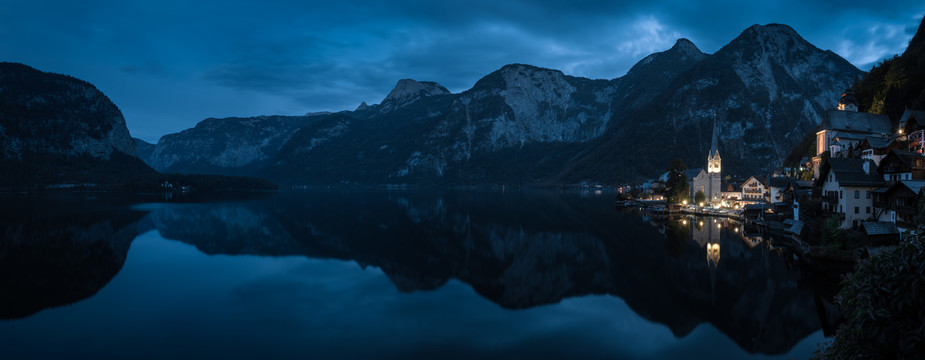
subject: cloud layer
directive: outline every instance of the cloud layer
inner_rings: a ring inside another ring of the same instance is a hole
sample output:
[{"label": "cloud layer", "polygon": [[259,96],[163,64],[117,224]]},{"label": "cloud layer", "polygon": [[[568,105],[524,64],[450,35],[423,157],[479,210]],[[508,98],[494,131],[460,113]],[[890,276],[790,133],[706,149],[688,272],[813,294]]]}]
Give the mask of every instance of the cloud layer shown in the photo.
[{"label": "cloud layer", "polygon": [[864,70],[883,58],[902,52],[918,25],[925,8],[919,1],[892,1],[888,4],[846,0],[834,5],[825,1],[748,2],[657,0],[633,2],[593,1],[498,1],[476,0],[464,2],[402,1],[384,2],[347,0],[332,2],[274,1],[252,2],[205,1],[117,2],[87,0],[11,2],[0,0],[0,60],[22,62],[42,70],[69,74],[96,84],[120,106],[134,135],[152,142],[164,134],[188,128],[206,117],[243,116],[352,109],[361,102],[378,103],[401,77],[439,82],[455,93],[469,88],[481,77],[509,63],[524,63],[563,70],[566,74],[595,78],[614,78],[623,75],[634,63],[650,53],[667,49],[680,37],[689,38],[705,52],[714,52],[752,24],[785,23],[820,48],[833,50]]}]

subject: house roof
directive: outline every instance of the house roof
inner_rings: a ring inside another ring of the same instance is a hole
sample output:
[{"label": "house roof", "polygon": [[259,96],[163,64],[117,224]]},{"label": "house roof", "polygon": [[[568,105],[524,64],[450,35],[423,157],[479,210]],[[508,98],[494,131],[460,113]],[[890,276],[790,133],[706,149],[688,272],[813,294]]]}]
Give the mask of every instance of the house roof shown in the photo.
[{"label": "house roof", "polygon": [[879,170],[886,166],[890,162],[889,159],[894,157],[901,161],[906,168],[911,170],[913,166],[913,158],[925,158],[925,155],[919,153],[900,150],[896,150],[892,150],[881,160]]},{"label": "house roof", "polygon": [[899,231],[895,223],[889,222],[862,222],[862,227],[864,231],[868,235],[882,235],[899,234]]},{"label": "house roof", "polygon": [[821,168],[819,180],[817,179],[818,185],[822,185],[827,179],[829,172],[834,173],[837,181],[842,186],[877,187],[881,186],[885,183],[882,178],[877,172],[872,162],[869,164],[872,170],[869,174],[864,172],[863,167],[864,162],[869,160],[846,158],[828,158]]},{"label": "house roof", "polygon": [[906,109],[901,118],[899,122],[901,128],[905,128],[910,121],[914,122],[914,123],[920,127],[925,127],[925,110],[914,110]]},{"label": "house roof", "polygon": [[751,182],[752,178],[756,180],[764,186],[767,186],[767,181],[765,177],[761,176],[750,176],[743,184],[743,185],[747,183]]},{"label": "house roof", "polygon": [[881,133],[888,134],[892,132],[892,125],[887,115],[872,114],[868,113],[851,111],[843,111],[831,109],[826,111],[822,124],[820,126],[820,130],[833,130],[857,132],[868,133]]},{"label": "house roof", "polygon": [[742,188],[742,183],[740,182],[726,182],[722,184],[721,188],[723,192],[741,192]]},{"label": "house roof", "polygon": [[691,180],[702,172],[704,170],[701,168],[697,168],[695,169],[690,169],[686,170],[683,172],[687,179]]},{"label": "house roof", "polygon": [[796,181],[796,178],[786,177],[771,177],[768,181],[769,186],[779,188],[785,188],[789,186],[792,181]]},{"label": "house roof", "polygon": [[895,143],[895,139],[889,138],[885,138],[877,136],[867,136],[861,144],[859,144],[859,148],[869,149],[884,149],[888,148]]},{"label": "house roof", "polygon": [[883,193],[888,193],[892,192],[901,187],[905,187],[906,188],[913,193],[919,194],[922,189],[925,188],[925,180],[903,180],[897,182],[891,186],[884,188],[887,190]]}]

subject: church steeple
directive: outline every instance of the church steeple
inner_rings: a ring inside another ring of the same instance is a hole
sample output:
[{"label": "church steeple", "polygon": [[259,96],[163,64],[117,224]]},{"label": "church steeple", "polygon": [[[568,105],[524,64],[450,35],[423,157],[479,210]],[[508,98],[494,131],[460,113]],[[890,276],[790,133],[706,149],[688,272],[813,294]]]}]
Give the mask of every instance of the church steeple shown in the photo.
[{"label": "church steeple", "polygon": [[718,130],[716,120],[714,116],[711,147],[708,156],[708,173],[721,173],[721,158],[719,154],[718,147]]}]

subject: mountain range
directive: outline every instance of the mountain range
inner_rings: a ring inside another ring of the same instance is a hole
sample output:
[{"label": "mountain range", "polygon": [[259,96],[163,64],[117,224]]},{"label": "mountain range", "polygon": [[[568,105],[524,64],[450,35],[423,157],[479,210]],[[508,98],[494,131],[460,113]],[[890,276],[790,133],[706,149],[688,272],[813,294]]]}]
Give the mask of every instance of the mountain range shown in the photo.
[{"label": "mountain range", "polygon": [[265,116],[250,118],[205,119],[193,128],[164,136],[143,160],[159,171],[263,176],[284,184],[556,184],[588,182],[610,184],[658,176],[672,158],[680,157],[691,167],[701,166],[705,159],[714,120],[718,126],[725,173],[740,175],[763,172],[777,166],[798,141],[820,123],[825,109],[836,106],[838,95],[863,73],[833,52],[818,49],[785,24],[753,25],[712,55],[701,52],[689,39],[679,39],[671,49],[644,57],[623,76],[606,81],[564,75],[561,71],[520,64],[508,65],[483,77],[471,88],[456,95],[437,83],[402,79],[380,104],[358,106],[357,110],[301,116]]}]

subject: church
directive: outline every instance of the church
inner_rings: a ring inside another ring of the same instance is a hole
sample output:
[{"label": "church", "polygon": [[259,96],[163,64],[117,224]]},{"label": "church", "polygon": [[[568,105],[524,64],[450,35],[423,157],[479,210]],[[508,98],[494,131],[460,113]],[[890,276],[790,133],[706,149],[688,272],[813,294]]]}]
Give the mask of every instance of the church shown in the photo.
[{"label": "church", "polygon": [[721,164],[721,158],[718,149],[718,130],[714,119],[711,147],[708,154],[707,161],[707,169],[692,169],[685,172],[690,186],[690,201],[693,202],[695,194],[699,191],[703,192],[707,202],[711,202],[717,204],[722,201],[722,192],[721,185],[722,181]]}]

